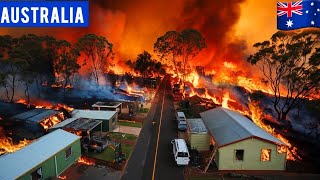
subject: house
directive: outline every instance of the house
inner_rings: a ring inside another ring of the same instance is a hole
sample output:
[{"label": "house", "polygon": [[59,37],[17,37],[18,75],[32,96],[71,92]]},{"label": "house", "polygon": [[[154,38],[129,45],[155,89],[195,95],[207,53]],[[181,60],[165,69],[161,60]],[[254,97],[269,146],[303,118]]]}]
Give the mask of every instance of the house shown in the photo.
[{"label": "house", "polygon": [[121,115],[122,107],[122,103],[118,102],[98,102],[94,104],[93,103],[92,108],[95,110],[100,110],[113,111],[117,111],[119,115],[120,113]]},{"label": "house", "polygon": [[187,140],[190,145],[191,148],[200,151],[205,151],[209,150],[210,146],[210,135],[202,119],[201,118],[198,118],[194,119],[187,119]]},{"label": "house", "polygon": [[59,176],[60,174],[76,161],[81,156],[80,141],[80,137],[68,132],[59,129],[48,134],[36,140],[27,146],[11,154],[6,154],[0,157],[0,180],[25,179],[31,180],[36,179],[47,179]]},{"label": "house", "polygon": [[9,119],[17,122],[21,122],[25,127],[34,132],[46,130],[55,124],[59,123],[59,122],[63,121],[64,117],[63,112],[61,112],[56,110],[40,108],[39,109],[35,109],[16,115]]},{"label": "house", "polygon": [[84,110],[76,109],[72,111],[71,116],[74,118],[86,118],[90,119],[101,120],[102,122],[102,131],[106,131],[105,132],[113,130],[118,120],[118,116],[117,111],[108,111],[90,110]]},{"label": "house", "polygon": [[283,146],[285,150],[287,145],[256,125],[249,119],[237,112],[224,108],[220,107],[201,113],[200,114],[214,142],[214,149],[211,158],[213,158],[219,170],[286,170],[286,151],[283,151]]}]

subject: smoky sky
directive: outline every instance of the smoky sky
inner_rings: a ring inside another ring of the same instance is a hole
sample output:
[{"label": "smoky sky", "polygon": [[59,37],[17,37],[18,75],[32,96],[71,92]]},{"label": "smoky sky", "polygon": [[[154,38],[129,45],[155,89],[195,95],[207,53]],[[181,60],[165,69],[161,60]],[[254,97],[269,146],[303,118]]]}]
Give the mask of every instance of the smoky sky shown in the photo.
[{"label": "smoky sky", "polygon": [[104,36],[115,45],[115,51],[119,62],[128,59],[133,59],[144,50],[153,53],[153,45],[157,38],[170,30],[175,30],[180,31],[184,29],[193,28],[201,32],[206,41],[208,48],[201,53],[196,61],[200,65],[211,67],[218,62],[227,60],[232,62],[243,61],[243,51],[246,47],[246,41],[232,37],[234,25],[238,22],[240,15],[240,5],[246,0],[147,0],[92,0],[90,3],[90,27],[86,28],[7,28],[0,28],[0,34],[9,34],[15,36],[19,36],[26,33],[32,33],[42,35],[52,35],[59,39],[65,39],[74,42],[80,37],[87,33],[93,33]]}]

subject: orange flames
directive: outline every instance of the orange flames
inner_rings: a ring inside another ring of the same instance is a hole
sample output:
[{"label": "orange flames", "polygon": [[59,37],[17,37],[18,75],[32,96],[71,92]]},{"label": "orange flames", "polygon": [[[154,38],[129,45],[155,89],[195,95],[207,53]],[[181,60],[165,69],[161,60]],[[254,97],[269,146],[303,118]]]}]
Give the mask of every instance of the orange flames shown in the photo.
[{"label": "orange flames", "polygon": [[63,121],[64,117],[64,116],[62,112],[61,111],[58,115],[50,117],[50,118],[45,119],[45,120],[40,122],[40,125],[46,130],[55,125],[61,122],[62,119]]},{"label": "orange flames", "polygon": [[271,149],[262,149],[261,156],[261,161],[270,161],[270,159]]},{"label": "orange flames", "polygon": [[14,143],[12,138],[8,137],[6,137],[4,133],[1,131],[3,131],[1,127],[0,128],[0,155],[6,153],[12,153],[24,147],[30,143],[31,141],[25,139],[21,141],[18,143]]},{"label": "orange flames", "polygon": [[[42,108],[49,109],[60,110],[58,109],[62,108],[68,111],[69,112],[73,111],[75,109],[73,108],[72,108],[64,104],[59,104],[61,103],[55,104],[47,101],[41,100],[39,100],[33,103],[32,104],[36,108]],[[21,99],[16,102],[16,103],[20,103],[23,104],[30,106],[31,104],[28,104],[27,104],[27,100],[25,99]]]},{"label": "orange flames", "polygon": [[295,158],[301,159],[301,158],[297,153],[297,148],[293,146],[292,145],[287,139],[280,134],[276,133],[274,128],[272,128],[268,125],[267,125],[261,120],[264,118],[264,114],[262,110],[259,106],[257,102],[253,102],[249,101],[250,102],[249,105],[248,104],[251,114],[251,118],[255,124],[263,129],[286,144],[288,146],[289,150],[287,150],[287,147],[283,146],[278,146],[277,151],[278,149],[278,153],[282,153],[287,152],[287,159],[295,161],[297,159]]},{"label": "orange flames", "polygon": [[58,176],[58,179],[65,180],[67,180],[67,176]]},{"label": "orange flames", "polygon": [[[225,108],[231,109],[251,118],[254,123],[266,131],[286,144],[288,146],[278,146],[277,149],[278,153],[287,153],[287,159],[295,161],[297,159],[301,159],[297,153],[297,148],[292,145],[287,139],[280,134],[276,133],[274,128],[264,123],[263,120],[266,117],[263,111],[259,106],[257,102],[253,102],[249,99],[248,107],[238,102],[232,97],[230,97],[230,92],[226,91],[222,97],[218,95],[210,95],[206,88],[204,94],[196,93],[192,88],[190,96],[197,95],[202,98],[208,99],[212,100],[215,104],[220,105]],[[226,83],[231,84],[238,85],[243,87],[250,92],[252,92],[255,90],[260,90],[266,93],[272,94],[272,90],[267,87],[267,84],[257,81],[251,78],[247,78],[244,76],[234,76],[238,73],[231,73],[237,69],[237,67],[235,64],[228,62],[223,62],[224,70],[219,73],[215,73],[213,79],[213,83]],[[189,77],[188,81],[195,83],[193,87],[200,87],[198,74],[194,73],[190,75],[195,77]],[[197,79],[197,81],[190,81],[193,79]],[[289,148],[289,150],[286,149]]]},{"label": "orange flames", "polygon": [[95,165],[95,163],[85,158],[81,157],[78,159],[78,163],[79,163],[91,166],[94,165]]}]

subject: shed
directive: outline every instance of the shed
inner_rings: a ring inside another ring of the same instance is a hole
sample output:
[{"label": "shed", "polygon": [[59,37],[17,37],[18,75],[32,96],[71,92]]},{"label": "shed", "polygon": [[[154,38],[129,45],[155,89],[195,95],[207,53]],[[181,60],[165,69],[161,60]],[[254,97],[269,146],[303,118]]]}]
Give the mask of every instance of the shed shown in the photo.
[{"label": "shed", "polygon": [[49,129],[51,131],[53,131],[57,129],[62,129],[67,131],[78,135],[83,137],[85,136],[89,138],[90,139],[92,130],[93,131],[102,131],[102,122],[101,120],[97,120],[85,118],[70,118],[54,126]]},{"label": "shed", "polygon": [[35,109],[16,115],[10,118],[12,120],[21,122],[29,129],[35,131],[39,131],[41,128],[46,129],[47,129],[56,124],[60,122],[64,119],[63,112],[61,112],[56,110],[40,108],[39,109]]},{"label": "shed", "polygon": [[102,122],[102,131],[109,132],[107,131],[112,131],[115,127],[116,124],[118,120],[118,116],[117,111],[108,111],[90,110],[84,110],[76,109],[72,111],[71,116],[74,118],[86,118],[90,119],[101,120]]},{"label": "shed", "polygon": [[48,134],[36,140],[27,146],[11,154],[6,154],[0,157],[0,179],[4,180],[21,179],[47,179],[59,176],[62,172],[75,162],[81,155],[80,141],[80,137],[66,131],[59,129]]},{"label": "shed", "polygon": [[214,141],[215,150],[213,152],[215,162],[219,170],[286,170],[286,152],[280,149],[287,146],[287,145],[264,130],[256,125],[246,117],[237,112],[224,108],[220,107],[201,113],[200,114]]},{"label": "shed", "polygon": [[187,124],[188,128],[187,133],[187,139],[189,143],[191,148],[200,151],[205,151],[209,150],[210,146],[210,136],[206,127],[202,119],[201,118],[198,118],[194,119],[187,119]]},{"label": "shed", "polygon": [[122,103],[120,102],[98,102],[92,105],[92,106],[94,110],[100,110],[113,111],[117,111],[119,115],[120,113],[121,115],[122,107]]}]

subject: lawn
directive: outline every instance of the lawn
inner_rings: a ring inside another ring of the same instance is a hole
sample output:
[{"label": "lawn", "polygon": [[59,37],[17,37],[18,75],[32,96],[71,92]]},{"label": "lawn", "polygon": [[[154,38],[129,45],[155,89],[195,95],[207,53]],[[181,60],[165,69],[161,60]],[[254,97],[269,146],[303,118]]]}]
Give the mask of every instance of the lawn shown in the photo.
[{"label": "lawn", "polygon": [[136,141],[137,137],[136,135],[122,133],[116,132],[110,132],[109,135],[111,139],[111,140],[115,141],[119,141],[118,142],[122,140],[125,140]]},{"label": "lawn", "polygon": [[122,126],[126,126],[133,127],[142,128],[142,124],[140,122],[136,122],[132,121],[133,122],[127,121],[118,121],[118,124]]},{"label": "lawn", "polygon": [[[97,159],[105,160],[106,161],[113,162],[115,157],[115,151],[111,148],[110,147],[106,148],[103,152],[99,153],[90,152],[89,151],[88,156],[93,157]],[[127,160],[130,155],[133,149],[133,146],[126,144],[121,144],[123,154],[124,152],[125,154],[125,158],[126,156]]]},{"label": "lawn", "polygon": [[[97,159],[105,160],[106,161],[113,162],[115,157],[115,152],[111,147],[107,147],[103,152],[99,153],[89,152],[88,155]],[[116,132],[110,132],[109,137],[110,135],[111,140],[118,142],[121,142],[121,140],[125,140],[133,143],[134,144],[137,139],[137,136],[129,134],[120,133]],[[127,144],[125,143],[121,143],[122,151],[124,154],[125,152],[125,157],[128,159],[134,147],[134,145]]]},{"label": "lawn", "polygon": [[97,159],[105,160],[106,161],[113,162],[115,156],[115,152],[112,148],[108,147],[104,150],[104,151],[100,153],[90,152],[89,151],[88,156],[93,157]]}]

